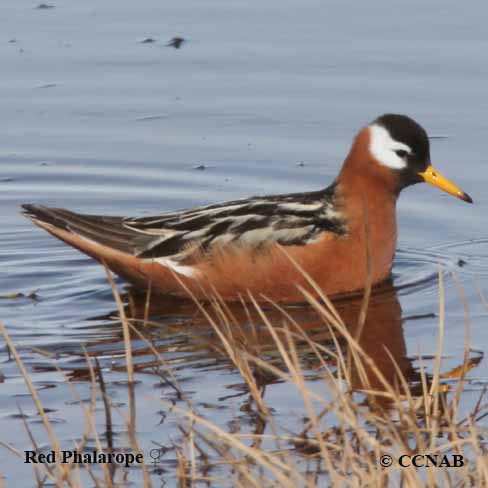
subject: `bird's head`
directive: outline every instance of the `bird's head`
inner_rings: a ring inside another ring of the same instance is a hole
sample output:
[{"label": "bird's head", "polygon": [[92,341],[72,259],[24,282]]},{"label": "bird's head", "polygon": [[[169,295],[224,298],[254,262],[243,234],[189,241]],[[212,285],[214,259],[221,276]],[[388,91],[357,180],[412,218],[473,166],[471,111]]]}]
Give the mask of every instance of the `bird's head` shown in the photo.
[{"label": "bird's head", "polygon": [[374,169],[384,173],[386,168],[388,176],[393,180],[397,192],[408,186],[421,182],[426,182],[443,190],[467,202],[472,203],[471,197],[457,186],[446,178],[431,165],[429,139],[425,130],[416,122],[407,116],[394,114],[385,114],[376,119],[359,134],[358,139],[368,146],[362,150],[368,150],[370,163],[379,166]]}]

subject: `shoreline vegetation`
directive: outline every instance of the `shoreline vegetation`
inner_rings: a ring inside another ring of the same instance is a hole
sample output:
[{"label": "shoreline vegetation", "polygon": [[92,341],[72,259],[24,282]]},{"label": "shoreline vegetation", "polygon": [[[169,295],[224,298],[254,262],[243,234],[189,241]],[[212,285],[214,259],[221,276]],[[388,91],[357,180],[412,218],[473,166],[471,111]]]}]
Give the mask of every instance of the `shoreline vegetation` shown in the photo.
[{"label": "shoreline vegetation", "polygon": [[[117,307],[124,342],[129,402],[125,412],[107,396],[102,369],[96,356],[85,352],[91,395],[88,402],[80,400],[73,385],[73,396],[78,399],[85,424],[85,431],[71,449],[81,456],[95,446],[97,459],[107,459],[119,453],[143,456],[137,436],[136,402],[148,399],[136,398],[134,386],[137,369],[134,363],[131,340],[143,341],[154,358],[154,371],[159,370],[163,383],[174,391],[174,401],[155,399],[178,423],[181,439],[172,446],[175,457],[174,473],[165,473],[145,453],[144,462],[127,467],[114,463],[86,464],[63,462],[63,451],[29,374],[5,326],[0,321],[0,330],[30,393],[46,433],[53,462],[27,464],[25,469],[33,469],[33,485],[83,487],[81,470],[87,473],[93,485],[99,487],[129,486],[133,469],[140,469],[144,487],[159,486],[158,477],[170,475],[180,487],[211,486],[264,487],[375,486],[488,486],[488,467],[485,439],[488,432],[481,422],[488,413],[485,385],[472,411],[466,414],[460,404],[465,388],[466,374],[483,359],[471,348],[469,316],[466,312],[464,357],[460,366],[445,373],[442,367],[445,313],[443,272],[439,269],[438,345],[431,372],[427,371],[424,357],[419,353],[416,369],[406,357],[405,343],[397,340],[404,318],[395,296],[371,293],[370,285],[355,306],[337,307],[312,283],[316,296],[302,290],[313,321],[304,323],[294,318],[292,310],[270,302],[264,305],[251,296],[234,308],[217,297],[210,297],[207,304],[194,302],[202,321],[212,328],[219,341],[207,346],[224,358],[241,375],[248,400],[244,406],[255,418],[254,431],[245,433],[226,430],[205,418],[179,385],[176,375],[145,332],[146,328],[159,326],[150,320],[150,290],[139,311],[131,298],[125,305],[109,270],[105,268]],[[278,381],[295,390],[302,404],[303,429],[291,432],[266,398],[266,386]],[[129,447],[124,450],[116,445],[118,440],[112,433],[112,413],[116,409],[124,418]],[[102,400],[106,431],[100,432],[95,426],[96,402]],[[40,452],[40,447],[27,422],[23,419],[34,452]],[[2,446],[23,460],[25,453],[2,441]],[[318,380],[328,393],[327,398],[319,393]],[[186,332],[198,342],[198,336],[190,326]],[[399,329],[390,329],[386,319],[391,319]],[[377,335],[367,343],[362,339],[371,334]],[[311,369],[314,373],[314,382],[309,382]],[[346,317],[352,308],[355,315]]]}]

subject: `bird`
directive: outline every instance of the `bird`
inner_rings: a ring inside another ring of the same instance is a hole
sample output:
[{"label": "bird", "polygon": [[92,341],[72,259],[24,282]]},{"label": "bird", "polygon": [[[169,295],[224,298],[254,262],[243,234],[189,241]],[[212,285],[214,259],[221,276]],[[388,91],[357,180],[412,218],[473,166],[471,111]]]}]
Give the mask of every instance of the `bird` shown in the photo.
[{"label": "bird", "polygon": [[376,286],[390,277],[397,243],[396,202],[402,190],[417,183],[426,182],[468,203],[473,203],[472,198],[431,165],[429,138],[424,128],[409,116],[389,113],[377,118],[358,132],[335,180],[323,189],[306,192],[258,196],[143,217],[124,217],[80,214],[65,209],[29,204],[22,205],[24,214],[44,230],[102,263],[118,275],[138,287],[148,288],[159,294],[203,300],[217,296],[227,301],[247,300],[253,297],[260,301],[270,300],[279,303],[304,302],[305,290],[316,295],[322,293],[330,297],[359,293],[371,284]]}]

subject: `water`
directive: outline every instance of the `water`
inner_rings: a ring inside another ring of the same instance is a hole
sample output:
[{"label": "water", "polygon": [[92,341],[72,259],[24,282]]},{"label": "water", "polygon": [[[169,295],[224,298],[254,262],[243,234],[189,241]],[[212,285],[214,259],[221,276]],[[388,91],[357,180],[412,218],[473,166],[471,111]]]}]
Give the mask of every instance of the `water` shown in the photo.
[{"label": "water", "polygon": [[[29,202],[70,208],[82,212],[135,216],[257,194],[319,189],[335,177],[357,129],[385,111],[405,113],[420,121],[432,137],[433,164],[474,197],[475,205],[469,206],[424,184],[405,191],[398,204],[399,249],[394,266],[394,285],[398,290],[377,333],[391,337],[396,351],[411,358],[436,351],[439,262],[445,274],[447,309],[444,370],[461,364],[466,323],[457,284],[463,287],[471,318],[472,345],[485,352],[487,312],[478,296],[478,288],[488,294],[488,271],[486,165],[488,42],[485,20],[488,8],[481,0],[467,6],[456,1],[410,2],[404,5],[381,1],[363,3],[338,1],[198,2],[59,1],[50,9],[36,9],[37,2],[5,0],[0,6],[1,105],[0,158],[0,295],[37,290],[38,301],[24,297],[0,299],[0,316],[19,348],[62,442],[68,447],[83,434],[83,420],[69,386],[74,386],[82,398],[89,397],[88,384],[79,377],[84,372],[83,345],[100,356],[112,399],[126,404],[120,328],[107,318],[116,309],[102,269],[97,264],[42,232],[19,214],[18,205]],[[185,313],[168,316],[154,338],[186,391],[209,419],[224,427],[237,422],[252,429],[251,417],[238,409],[248,400],[245,396],[219,400],[239,390],[240,375],[209,351],[201,348],[185,334]],[[18,415],[19,403],[40,445],[49,443],[19,373],[1,347],[1,371],[5,377],[1,390],[0,439],[22,451],[31,445]],[[163,421],[161,398],[172,398],[175,394],[153,374],[137,374],[138,432],[146,454],[155,441],[166,446],[177,434],[174,418]],[[0,473],[23,486],[32,484],[32,470],[6,449],[0,448]],[[283,384],[269,385],[267,401],[280,405],[281,418],[303,409],[294,391]],[[488,378],[487,364],[483,361],[469,373],[464,405],[467,410]],[[46,357],[32,350],[33,346],[51,352],[66,375],[77,380],[68,385]],[[163,479],[174,485],[174,457],[168,452]],[[138,363],[152,360],[143,343],[133,341]],[[175,35],[189,39],[179,50],[164,46]],[[123,421],[118,417],[115,431],[124,432]],[[140,473],[131,471],[130,480],[137,480]],[[153,36],[155,43],[139,42]]]}]

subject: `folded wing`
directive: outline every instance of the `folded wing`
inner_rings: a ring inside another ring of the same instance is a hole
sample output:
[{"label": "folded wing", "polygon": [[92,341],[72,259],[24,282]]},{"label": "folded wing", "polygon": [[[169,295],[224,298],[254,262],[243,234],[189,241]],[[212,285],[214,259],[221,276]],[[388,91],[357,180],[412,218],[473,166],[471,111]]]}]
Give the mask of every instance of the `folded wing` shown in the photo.
[{"label": "folded wing", "polygon": [[61,209],[30,205],[23,205],[24,212],[33,219],[73,233],[97,243],[143,259],[169,259],[174,262],[184,263],[195,250],[205,253],[218,246],[241,245],[254,248],[273,243],[284,245],[304,245],[313,241],[325,231],[341,235],[345,233],[345,225],[335,198],[335,184],[324,190],[314,192],[251,198],[148,217],[132,218],[84,215]]}]

